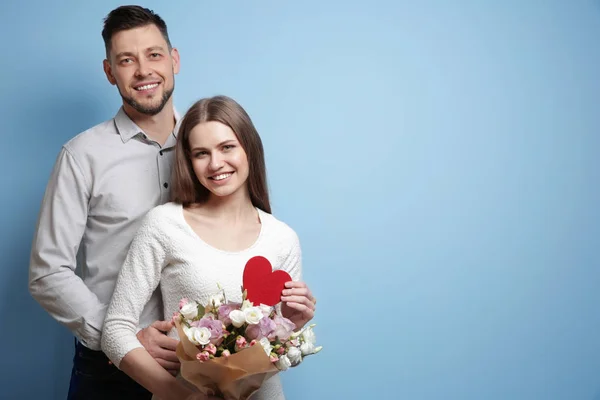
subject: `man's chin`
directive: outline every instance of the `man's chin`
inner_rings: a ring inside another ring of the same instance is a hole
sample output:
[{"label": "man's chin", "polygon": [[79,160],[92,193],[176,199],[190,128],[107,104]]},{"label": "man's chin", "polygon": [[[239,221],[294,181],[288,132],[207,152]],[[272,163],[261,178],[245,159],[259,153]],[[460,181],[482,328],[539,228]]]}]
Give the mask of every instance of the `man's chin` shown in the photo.
[{"label": "man's chin", "polygon": [[146,96],[142,96],[139,100],[134,97],[126,97],[121,95],[123,101],[136,111],[141,114],[152,116],[156,115],[162,111],[168,102],[172,95],[173,91],[171,90],[164,93],[158,94],[158,93],[151,95],[151,99]]},{"label": "man's chin", "polygon": [[161,102],[141,102],[133,101],[130,99],[124,99],[127,104],[135,110],[140,113],[146,115],[153,116],[161,112],[166,104]]}]

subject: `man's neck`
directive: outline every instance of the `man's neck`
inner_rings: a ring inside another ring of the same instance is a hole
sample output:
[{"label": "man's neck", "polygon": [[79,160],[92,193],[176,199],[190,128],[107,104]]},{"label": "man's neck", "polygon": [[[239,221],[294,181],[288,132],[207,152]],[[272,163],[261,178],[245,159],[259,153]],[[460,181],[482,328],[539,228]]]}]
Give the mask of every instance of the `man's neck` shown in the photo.
[{"label": "man's neck", "polygon": [[147,136],[161,145],[164,145],[168,138],[173,132],[175,125],[175,118],[172,101],[172,98],[157,115],[152,116],[140,113],[127,104],[124,104],[124,110],[129,117],[138,127],[142,129]]}]

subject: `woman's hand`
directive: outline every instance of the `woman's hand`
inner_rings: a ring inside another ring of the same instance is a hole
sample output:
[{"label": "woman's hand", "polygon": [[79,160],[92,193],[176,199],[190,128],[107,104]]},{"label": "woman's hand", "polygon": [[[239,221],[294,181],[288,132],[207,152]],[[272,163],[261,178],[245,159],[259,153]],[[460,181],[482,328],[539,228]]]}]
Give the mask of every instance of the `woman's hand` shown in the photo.
[{"label": "woman's hand", "polygon": [[304,282],[289,281],[285,283],[286,289],[283,290],[281,299],[282,303],[282,315],[290,320],[295,324],[297,329],[301,328],[314,317],[316,303],[316,299],[312,294],[310,290]]}]

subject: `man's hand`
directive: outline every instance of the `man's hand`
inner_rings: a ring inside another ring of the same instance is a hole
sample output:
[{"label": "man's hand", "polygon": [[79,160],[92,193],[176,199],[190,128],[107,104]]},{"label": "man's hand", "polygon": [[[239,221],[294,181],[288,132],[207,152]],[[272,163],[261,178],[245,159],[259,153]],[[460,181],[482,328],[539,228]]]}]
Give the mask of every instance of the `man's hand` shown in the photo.
[{"label": "man's hand", "polygon": [[172,321],[155,321],[152,325],[138,332],[137,337],[149,354],[165,369],[175,377],[180,369],[180,363],[176,355],[176,347],[178,343],[176,339],[168,337],[166,334],[174,325]]},{"label": "man's hand", "polygon": [[222,398],[220,397],[209,396],[199,393],[195,393],[184,399],[187,400],[222,400]]}]

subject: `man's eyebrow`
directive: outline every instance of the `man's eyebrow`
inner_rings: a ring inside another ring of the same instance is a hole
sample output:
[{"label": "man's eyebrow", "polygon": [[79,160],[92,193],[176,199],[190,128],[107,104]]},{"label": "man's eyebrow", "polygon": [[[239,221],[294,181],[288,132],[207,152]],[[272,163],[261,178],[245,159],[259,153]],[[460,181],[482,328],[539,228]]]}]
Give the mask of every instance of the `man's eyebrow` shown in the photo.
[{"label": "man's eyebrow", "polygon": [[[146,53],[159,50],[164,52],[165,51],[164,47],[160,46],[154,46],[147,48],[145,51]],[[119,58],[124,56],[135,57],[135,54],[131,52],[127,51],[126,51],[116,54],[115,58]]]},{"label": "man's eyebrow", "polygon": [[157,51],[155,50],[165,51],[164,47],[160,46],[153,46],[148,48],[147,47],[146,52]]},{"label": "man's eyebrow", "polygon": [[115,55],[116,58],[119,58],[124,56],[128,56],[132,57],[135,55],[131,52],[124,51],[126,52],[121,52]]}]

